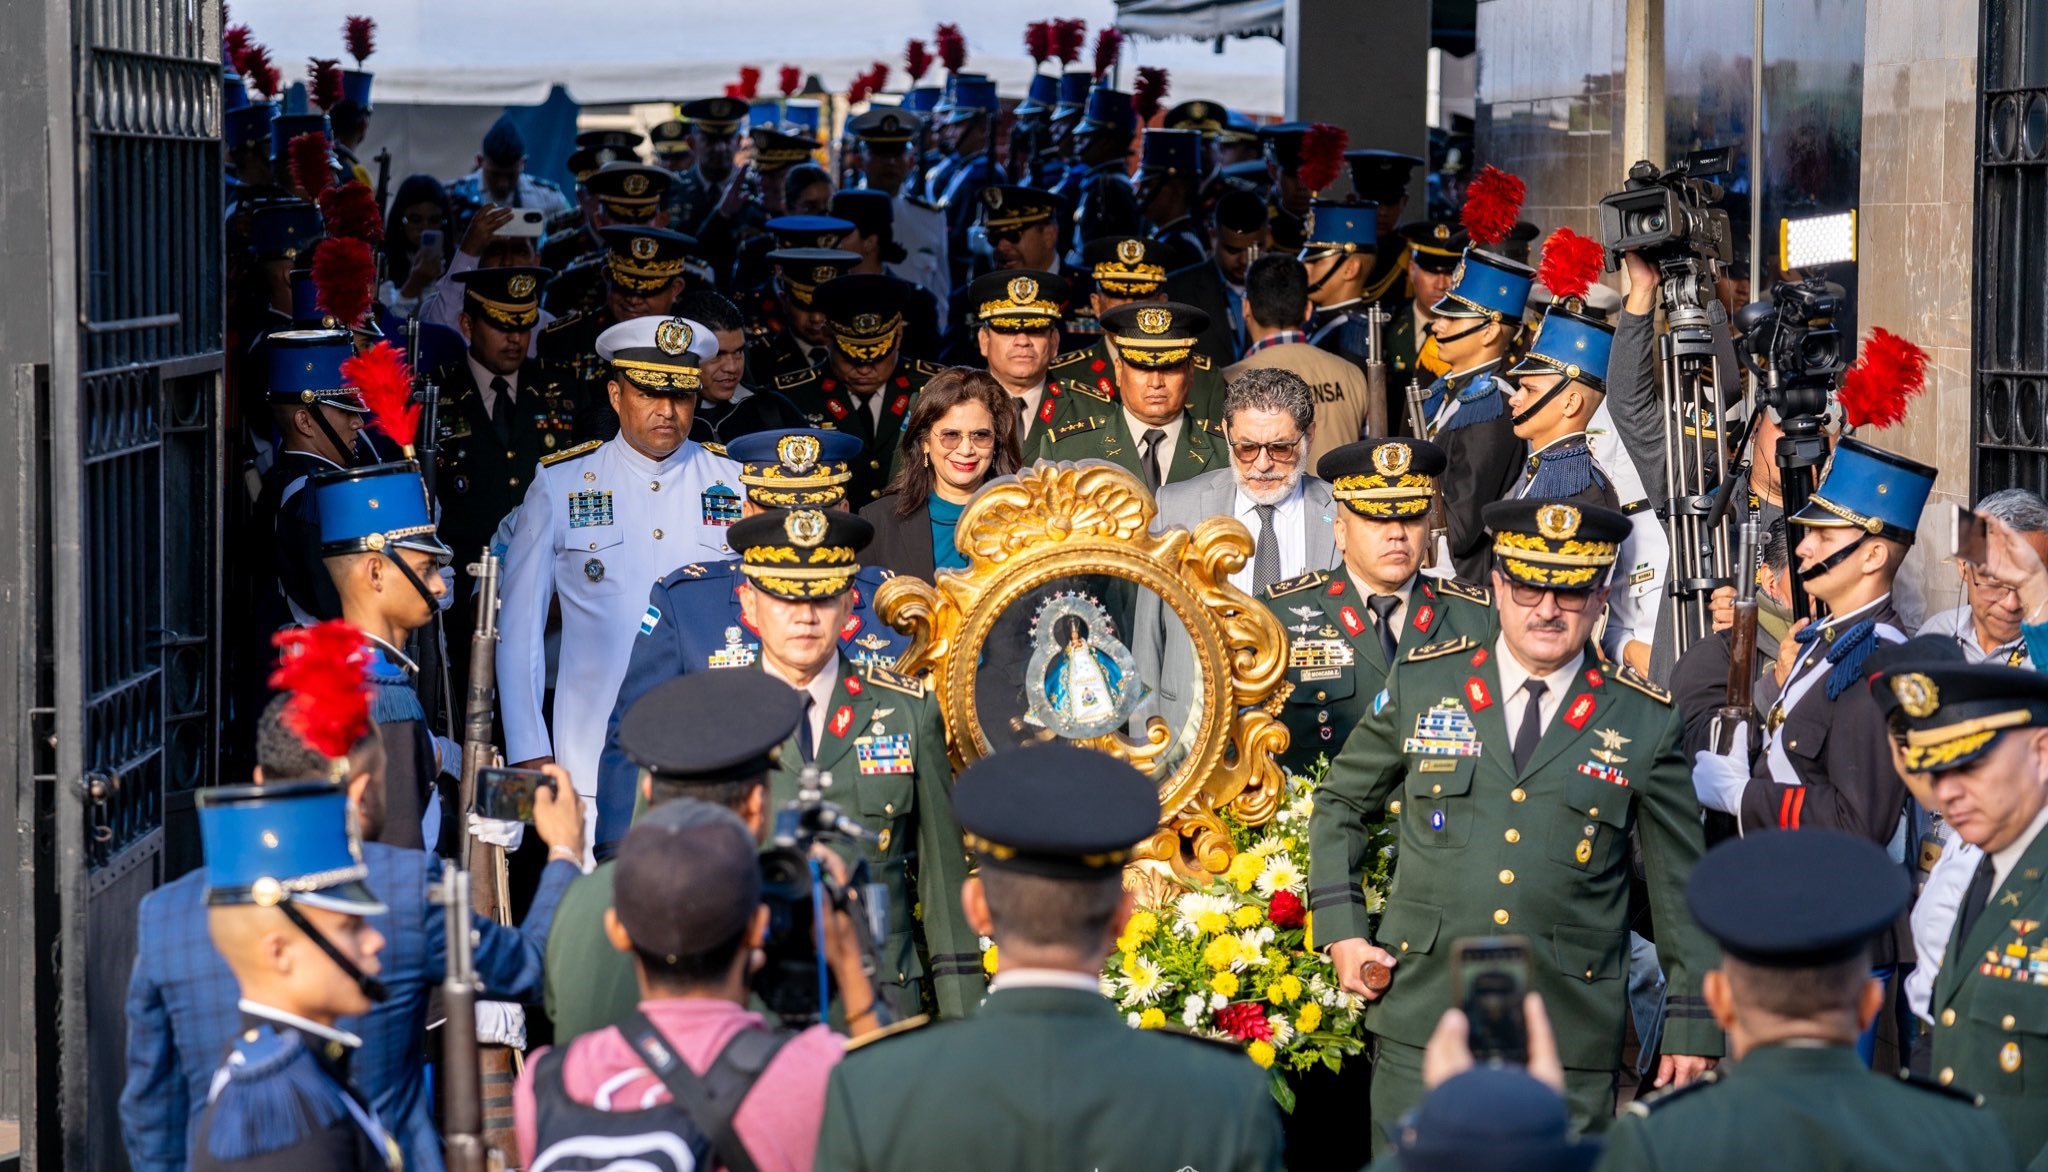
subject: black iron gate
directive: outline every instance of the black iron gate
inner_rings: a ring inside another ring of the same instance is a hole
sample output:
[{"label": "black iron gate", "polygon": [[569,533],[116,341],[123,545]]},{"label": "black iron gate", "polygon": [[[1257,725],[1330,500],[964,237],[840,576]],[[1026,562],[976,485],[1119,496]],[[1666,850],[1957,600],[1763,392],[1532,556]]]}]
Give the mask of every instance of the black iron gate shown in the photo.
[{"label": "black iron gate", "polygon": [[1979,111],[1974,317],[1973,422],[1975,443],[1974,496],[2014,486],[2048,493],[2048,0],[1983,0],[1979,72]]}]

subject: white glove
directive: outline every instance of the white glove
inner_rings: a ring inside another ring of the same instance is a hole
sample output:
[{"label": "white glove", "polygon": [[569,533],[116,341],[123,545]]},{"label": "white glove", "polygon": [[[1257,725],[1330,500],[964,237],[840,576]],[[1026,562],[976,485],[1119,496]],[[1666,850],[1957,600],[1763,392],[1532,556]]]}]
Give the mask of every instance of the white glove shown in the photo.
[{"label": "white glove", "polygon": [[468,815],[468,833],[477,841],[501,847],[508,851],[517,850],[523,840],[524,824],[516,821],[492,819],[472,813]]},{"label": "white glove", "polygon": [[1740,813],[1742,796],[1751,778],[1752,770],[1748,754],[1748,728],[1746,720],[1736,726],[1730,752],[1724,754],[1705,749],[1697,753],[1693,770],[1693,780],[1697,797],[1702,806],[1733,815]]},{"label": "white glove", "polygon": [[494,1001],[478,1001],[475,1006],[477,1041],[481,1044],[497,1044],[523,1050],[526,1046],[526,1024],[523,1007],[518,1004]]}]

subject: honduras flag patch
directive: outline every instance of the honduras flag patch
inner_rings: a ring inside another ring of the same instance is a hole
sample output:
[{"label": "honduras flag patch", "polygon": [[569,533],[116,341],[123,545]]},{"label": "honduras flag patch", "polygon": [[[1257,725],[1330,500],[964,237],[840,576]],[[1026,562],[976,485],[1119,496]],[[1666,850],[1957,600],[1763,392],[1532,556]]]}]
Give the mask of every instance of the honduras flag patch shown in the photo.
[{"label": "honduras flag patch", "polygon": [[650,605],[644,614],[639,627],[639,634],[644,635],[652,634],[663,614],[658,607]]}]

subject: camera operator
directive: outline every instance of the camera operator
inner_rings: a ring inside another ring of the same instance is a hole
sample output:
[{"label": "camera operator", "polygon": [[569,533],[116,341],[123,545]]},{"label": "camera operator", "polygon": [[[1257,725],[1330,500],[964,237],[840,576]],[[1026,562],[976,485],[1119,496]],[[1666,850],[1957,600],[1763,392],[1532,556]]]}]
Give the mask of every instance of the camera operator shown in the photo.
[{"label": "camera operator", "polygon": [[[649,1157],[676,1159],[675,1143],[689,1144],[692,1167],[801,1172],[810,1169],[830,1072],[844,1051],[844,1039],[822,1024],[795,1034],[775,1030],[747,1007],[748,983],[770,924],[753,830],[731,809],[684,797],[656,807],[632,826],[614,863],[615,901],[602,920],[608,947],[630,957],[639,992],[638,1008],[618,1026],[584,1035],[558,1049],[538,1051],[525,1067],[515,1090],[515,1127],[522,1165],[661,1167]],[[728,731],[737,723],[759,731],[760,710],[735,704],[714,727]],[[775,743],[748,736],[749,752],[762,764]],[[693,740],[671,719],[672,741],[680,746]],[[708,677],[683,677],[673,687],[699,684]]]},{"label": "camera operator", "polygon": [[[635,824],[672,801],[689,798],[723,807],[739,818],[759,844],[766,841],[772,817],[767,808],[769,776],[803,716],[800,694],[763,673],[732,671],[684,675],[654,688],[628,711],[620,724],[620,745],[641,770]],[[609,921],[618,901],[617,859],[605,862],[572,885],[564,897],[546,953],[546,1004],[558,1038],[567,1039],[629,1021],[645,988],[625,950],[613,947]],[[851,1031],[862,1032],[876,1025],[874,991],[846,912],[831,915],[826,928],[827,961],[848,1009],[844,1018]]]}]

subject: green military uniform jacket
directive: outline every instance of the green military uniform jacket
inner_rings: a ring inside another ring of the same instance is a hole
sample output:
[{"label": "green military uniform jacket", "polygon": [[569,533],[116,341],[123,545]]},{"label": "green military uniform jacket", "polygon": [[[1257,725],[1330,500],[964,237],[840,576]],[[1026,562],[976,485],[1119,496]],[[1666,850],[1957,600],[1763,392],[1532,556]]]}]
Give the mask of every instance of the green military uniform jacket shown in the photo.
[{"label": "green military uniform jacket", "polygon": [[1426,389],[1435,379],[1417,366],[1417,355],[1424,339],[1417,336],[1415,316],[1409,304],[1396,306],[1392,317],[1385,325],[1382,342],[1382,353],[1386,364],[1390,408],[1398,408],[1400,413],[1389,417],[1389,429],[1393,434],[1408,435],[1414,430],[1407,416],[1407,389],[1412,380],[1420,382]]},{"label": "green military uniform jacket", "polygon": [[560,901],[548,938],[544,962],[544,1005],[558,1045],[597,1029],[620,1024],[638,1007],[640,992],[632,958],[614,949],[604,931],[604,912],[613,906],[615,862],[608,860],[572,882]]},{"label": "green military uniform jacket", "polygon": [[[1329,770],[1311,818],[1310,904],[1318,947],[1349,938],[1371,938],[1398,958],[1392,987],[1366,1011],[1365,1026],[1383,1039],[1423,1047],[1445,1008],[1455,1004],[1449,973],[1450,944],[1457,938],[1520,933],[1532,941],[1532,989],[1544,997],[1566,1068],[1612,1072],[1619,1064],[1627,1020],[1628,914],[1631,830],[1640,839],[1661,962],[1668,980],[1664,1053],[1716,1057],[1724,1041],[1698,992],[1701,975],[1717,963],[1717,951],[1693,920],[1682,896],[1686,878],[1704,846],[1689,764],[1676,747],[1683,723],[1664,692],[1598,657],[1592,643],[1523,771],[1515,770],[1495,642],[1464,637],[1408,650]],[[1376,937],[1359,887],[1370,824],[1387,815],[1398,816],[1398,858]]]},{"label": "green military uniform jacket", "polygon": [[[1388,667],[1365,595],[1345,570],[1315,572],[1273,584],[1260,599],[1288,631],[1288,679],[1292,687],[1281,715],[1291,736],[1288,752],[1281,757],[1282,767],[1304,775],[1319,757],[1334,758],[1385,683]],[[1446,641],[1461,634],[1489,642],[1496,628],[1491,595],[1485,588],[1417,575],[1401,620],[1395,659],[1419,646]]]},{"label": "green military uniform jacket", "polygon": [[[939,707],[920,680],[879,666],[855,667],[842,659],[813,764],[834,781],[825,795],[879,836],[864,849],[872,881],[884,884],[890,894],[889,935],[882,948],[883,969],[875,974],[878,990],[904,1018],[921,1012],[921,984],[927,976],[940,1017],[961,1017],[982,999],[985,983],[978,939],[961,912],[960,890],[968,872],[967,858],[950,801],[952,774]],[[770,776],[769,817],[798,796],[802,759],[794,734],[781,750],[781,766]]]},{"label": "green military uniform jacket", "polygon": [[1952,935],[1932,991],[1929,1010],[1934,1019],[1932,1069],[1936,1080],[1982,1096],[1986,1107],[2002,1121],[2021,1160],[2048,1166],[2048,881],[2048,831],[2038,835],[1994,892],[1966,940]]},{"label": "green military uniform jacket", "polygon": [[900,455],[897,447],[914,398],[929,378],[945,369],[935,364],[899,356],[894,374],[876,394],[884,397],[879,423],[869,414],[870,409],[849,390],[828,364],[824,367],[795,372],[775,379],[773,387],[801,411],[812,427],[848,432],[863,439],[864,451],[852,463],[847,495],[849,508],[856,510],[873,501],[890,482]]},{"label": "green military uniform jacket", "polygon": [[1064,1169],[1130,1172],[1262,1172],[1281,1168],[1281,1122],[1264,1073],[1233,1046],[1160,1031],[1130,1029],[1111,1003],[1095,993],[1066,987],[1017,987],[996,991],[968,1021],[904,1030],[851,1043],[849,1055],[832,1072],[815,1160],[816,1172],[948,1172],[969,1167],[988,1172]]},{"label": "green military uniform jacket", "polygon": [[550,378],[568,394],[576,412],[575,438],[579,441],[591,439],[608,440],[617,436],[620,424],[609,397],[609,364],[598,358],[595,347],[598,336],[615,323],[608,307],[601,306],[593,312],[568,314],[554,319],[540,333],[536,354]]},{"label": "green military uniform jacket", "polygon": [[1780,1045],[1751,1050],[1736,1064],[1712,1071],[1690,1085],[1632,1105],[1608,1135],[1600,1172],[1786,1168],[1823,1172],[1851,1172],[2010,1169],[2018,1166],[1994,1115],[1975,1106],[1971,1097],[1922,1079],[1890,1077],[1865,1069],[1853,1048],[1846,1046]]},{"label": "green military uniform jacket", "polygon": [[[1045,428],[1027,458],[1051,461],[1105,460],[1119,465],[1143,480],[1146,474],[1137,437],[1131,434],[1123,407],[1116,403],[1087,399],[1087,412]],[[1210,429],[1184,408],[1182,425],[1169,461],[1163,463],[1164,482],[1169,484],[1187,480],[1212,470],[1228,467],[1228,452],[1220,434],[1220,423]],[[1088,393],[1081,390],[1068,398],[1080,402]]]},{"label": "green military uniform jacket", "polygon": [[[1049,377],[1061,379],[1069,388],[1091,390],[1096,400],[1119,402],[1114,367],[1106,338],[1098,337],[1090,346],[1057,356],[1049,368]],[[1223,417],[1223,401],[1226,389],[1221,371],[1207,355],[1198,353],[1193,356],[1194,376],[1187,403],[1189,411],[1206,426],[1220,427]]]}]

